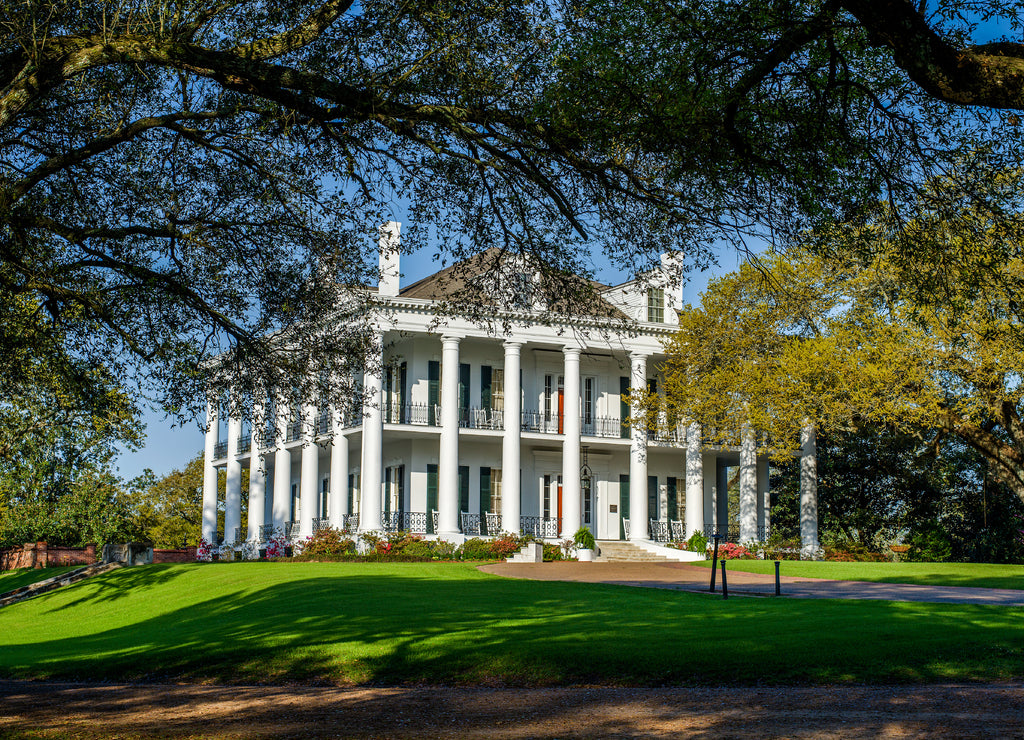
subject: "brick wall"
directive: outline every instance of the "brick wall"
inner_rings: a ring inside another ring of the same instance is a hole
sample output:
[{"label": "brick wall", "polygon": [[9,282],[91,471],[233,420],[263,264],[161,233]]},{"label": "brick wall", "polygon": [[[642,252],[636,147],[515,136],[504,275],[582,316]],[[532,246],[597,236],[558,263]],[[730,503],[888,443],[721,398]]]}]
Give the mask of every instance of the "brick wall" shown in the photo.
[{"label": "brick wall", "polygon": [[8,570],[26,568],[42,568],[50,566],[75,565],[88,565],[96,562],[96,544],[89,544],[82,548],[56,547],[51,547],[44,541],[34,543],[26,543],[20,547],[14,547],[0,550],[0,570]]},{"label": "brick wall", "polygon": [[153,563],[178,563],[195,562],[196,558],[196,546],[188,546],[188,547],[176,549],[153,549]]}]

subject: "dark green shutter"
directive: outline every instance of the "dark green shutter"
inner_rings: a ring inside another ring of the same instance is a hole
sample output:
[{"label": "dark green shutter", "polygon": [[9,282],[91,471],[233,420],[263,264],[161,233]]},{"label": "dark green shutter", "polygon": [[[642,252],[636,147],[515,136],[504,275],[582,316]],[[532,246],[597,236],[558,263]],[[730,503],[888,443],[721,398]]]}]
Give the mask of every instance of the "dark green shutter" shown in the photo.
[{"label": "dark green shutter", "polygon": [[677,488],[677,480],[674,476],[667,478],[667,509],[668,511],[667,520],[680,520],[678,509]]},{"label": "dark green shutter", "polygon": [[469,466],[458,466],[458,483],[459,493],[460,511],[469,511]]},{"label": "dark green shutter", "polygon": [[651,519],[659,519],[658,512],[658,480],[657,476],[648,476],[648,517]]},{"label": "dark green shutter", "polygon": [[384,492],[385,490],[383,512],[386,515],[390,513],[391,488],[392,488],[391,483],[393,469],[389,467],[385,469]]},{"label": "dark green shutter", "polygon": [[647,388],[649,393],[653,395],[657,394],[657,378],[649,378],[647,381]]},{"label": "dark green shutter", "polygon": [[481,366],[481,408],[486,409],[491,409],[492,374],[492,370],[491,366]]},{"label": "dark green shutter", "polygon": [[480,485],[479,496],[480,513],[481,517],[481,523],[484,524],[485,520],[484,514],[490,510],[490,480],[491,468],[481,466],[479,480]]},{"label": "dark green shutter", "polygon": [[401,465],[396,468],[397,480],[397,511],[400,512],[404,511],[405,488],[404,483],[405,465]]},{"label": "dark green shutter", "polygon": [[428,362],[428,423],[433,426],[437,425],[438,421],[436,417],[436,407],[440,401],[440,362],[432,360]]},{"label": "dark green shutter", "polygon": [[355,474],[353,473],[348,475],[348,498],[347,515],[352,515],[353,513],[355,490]]},{"label": "dark green shutter", "polygon": [[625,399],[629,392],[630,386],[630,379],[627,377],[620,377],[620,411],[621,429],[620,434],[621,438],[630,438],[630,428],[626,421],[629,416],[629,406]]},{"label": "dark green shutter", "polygon": [[620,474],[620,493],[619,510],[620,532],[620,539],[626,540],[625,532],[624,520],[629,518],[630,499],[629,486],[629,474]]},{"label": "dark green shutter", "polygon": [[426,506],[427,512],[427,532],[431,534],[434,533],[432,512],[437,510],[438,506],[438,466],[435,464],[427,464],[427,471]]}]

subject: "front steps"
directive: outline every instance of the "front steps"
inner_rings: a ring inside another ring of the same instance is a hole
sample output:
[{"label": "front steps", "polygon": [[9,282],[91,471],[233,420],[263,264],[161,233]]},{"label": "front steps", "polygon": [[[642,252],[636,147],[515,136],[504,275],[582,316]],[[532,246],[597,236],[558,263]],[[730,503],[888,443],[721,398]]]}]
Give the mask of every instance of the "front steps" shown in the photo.
[{"label": "front steps", "polygon": [[665,557],[649,552],[629,542],[613,540],[598,540],[597,545],[600,554],[594,558],[594,562],[647,562],[664,563],[675,562]]}]

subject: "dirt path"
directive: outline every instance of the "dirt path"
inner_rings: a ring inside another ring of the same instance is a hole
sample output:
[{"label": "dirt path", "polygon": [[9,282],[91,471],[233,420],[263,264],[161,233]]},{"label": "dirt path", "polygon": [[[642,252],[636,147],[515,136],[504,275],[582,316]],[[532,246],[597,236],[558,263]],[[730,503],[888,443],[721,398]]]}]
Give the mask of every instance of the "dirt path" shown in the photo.
[{"label": "dirt path", "polygon": [[526,689],[249,687],[158,685],[126,686],[0,682],[0,738],[334,738],[569,738],[592,737],[645,738],[867,738],[1024,737],[1024,686],[968,686],[813,688],[802,687],[645,689],[587,688]]},{"label": "dirt path", "polygon": [[[499,563],[481,566],[480,570],[500,576],[538,580],[575,581],[707,592],[711,569],[682,563],[620,562],[580,563],[571,561],[544,563]],[[1024,606],[1024,590],[878,583],[858,581],[844,581],[784,576],[780,578],[783,597],[806,598],[855,599],[985,604],[1008,606]],[[753,574],[740,571],[728,571],[729,593],[765,596],[774,594],[774,575]],[[720,570],[717,588],[721,593]]]}]

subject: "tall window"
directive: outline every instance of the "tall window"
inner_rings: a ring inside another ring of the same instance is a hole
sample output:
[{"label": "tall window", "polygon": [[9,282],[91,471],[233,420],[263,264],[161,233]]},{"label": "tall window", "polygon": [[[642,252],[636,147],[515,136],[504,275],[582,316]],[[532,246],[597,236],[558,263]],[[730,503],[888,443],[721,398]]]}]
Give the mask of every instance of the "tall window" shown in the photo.
[{"label": "tall window", "polygon": [[489,511],[496,513],[500,513],[502,509],[501,499],[502,491],[502,473],[501,469],[490,469],[490,506]]},{"label": "tall window", "polygon": [[491,388],[491,410],[503,411],[504,405],[504,380],[503,369],[494,369],[492,373]]},{"label": "tall window", "polygon": [[553,399],[553,377],[550,375],[545,375],[544,378],[544,409],[543,411],[545,421],[551,420]]},{"label": "tall window", "polygon": [[647,295],[648,302],[647,309],[648,322],[664,323],[664,288],[649,288]]},{"label": "tall window", "polygon": [[551,514],[552,484],[552,475],[544,475],[542,516],[545,518],[550,518]]},{"label": "tall window", "polygon": [[583,409],[583,423],[588,426],[593,424],[595,391],[595,378],[591,377],[584,378]]}]

